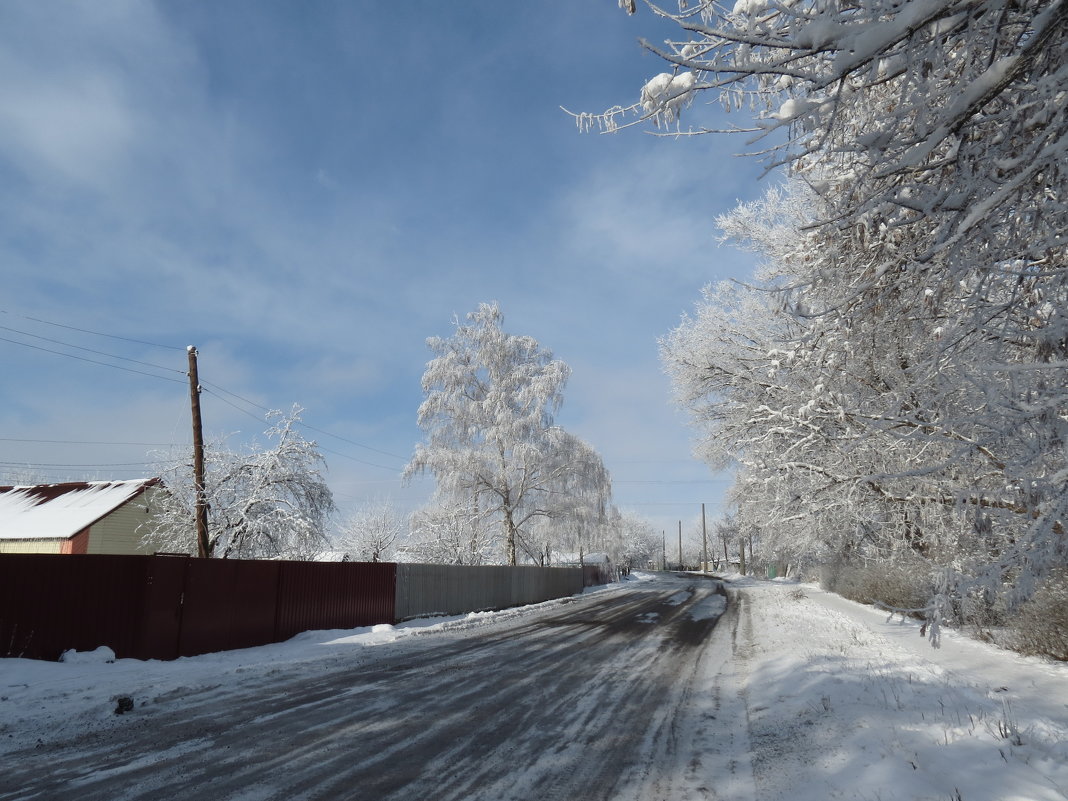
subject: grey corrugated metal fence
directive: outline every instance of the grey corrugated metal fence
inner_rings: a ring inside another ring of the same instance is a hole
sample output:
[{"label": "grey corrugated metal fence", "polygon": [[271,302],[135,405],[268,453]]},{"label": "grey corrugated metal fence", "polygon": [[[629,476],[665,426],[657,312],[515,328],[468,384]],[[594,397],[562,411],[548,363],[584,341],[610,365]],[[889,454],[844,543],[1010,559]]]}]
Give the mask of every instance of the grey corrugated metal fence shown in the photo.
[{"label": "grey corrugated metal fence", "polygon": [[66,649],[89,650],[107,644],[120,657],[168,659],[282,641],[304,630],[353,628],[435,614],[458,614],[534,603],[578,593],[591,583],[602,583],[607,579],[582,568],[415,565],[193,559],[186,557],[78,555],[0,554],[0,657],[55,659]]},{"label": "grey corrugated metal fence", "polygon": [[531,566],[475,566],[400,564],[397,568],[397,587],[395,611],[399,621],[421,616],[453,614],[505,608],[563,597],[581,592],[583,588],[583,572],[581,568],[543,568]]}]

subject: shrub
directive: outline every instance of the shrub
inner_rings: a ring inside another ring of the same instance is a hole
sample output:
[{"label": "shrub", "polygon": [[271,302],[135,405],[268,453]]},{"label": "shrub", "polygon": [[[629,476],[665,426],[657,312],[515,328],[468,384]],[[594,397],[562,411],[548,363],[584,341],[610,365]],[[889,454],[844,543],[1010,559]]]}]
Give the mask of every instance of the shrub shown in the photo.
[{"label": "shrub", "polygon": [[927,564],[908,561],[895,563],[879,562],[869,562],[863,563],[844,561],[825,566],[821,574],[821,586],[844,597],[865,604],[880,604],[897,609],[920,609],[926,606],[933,593]]},{"label": "shrub", "polygon": [[1052,572],[1027,602],[1023,604],[1010,623],[1011,646],[1022,653],[1048,656],[1061,661],[1068,661],[1068,569],[1062,569]]}]

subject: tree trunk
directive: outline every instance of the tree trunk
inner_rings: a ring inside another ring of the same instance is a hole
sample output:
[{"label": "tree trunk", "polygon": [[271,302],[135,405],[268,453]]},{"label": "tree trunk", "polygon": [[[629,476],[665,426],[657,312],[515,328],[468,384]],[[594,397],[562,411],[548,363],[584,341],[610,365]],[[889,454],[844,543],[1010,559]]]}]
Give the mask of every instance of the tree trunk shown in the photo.
[{"label": "tree trunk", "polygon": [[511,507],[506,506],[504,509],[504,522],[506,537],[506,544],[508,555],[508,564],[514,567],[517,563],[516,552],[516,528],[513,519]]}]

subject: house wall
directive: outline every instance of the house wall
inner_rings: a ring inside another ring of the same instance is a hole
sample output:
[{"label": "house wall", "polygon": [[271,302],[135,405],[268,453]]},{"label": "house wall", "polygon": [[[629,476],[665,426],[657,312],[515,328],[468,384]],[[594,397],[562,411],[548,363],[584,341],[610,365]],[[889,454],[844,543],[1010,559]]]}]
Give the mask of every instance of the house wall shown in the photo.
[{"label": "house wall", "polygon": [[141,541],[149,523],[151,505],[157,489],[153,487],[149,488],[91,526],[88,547],[85,552],[91,554],[151,554],[154,550],[153,546],[144,546]]},{"label": "house wall", "polygon": [[51,539],[43,540],[0,540],[0,554],[60,554],[66,540]]},{"label": "house wall", "polygon": [[90,537],[91,527],[87,527],[77,534],[64,542],[61,548],[61,553],[66,554],[83,554],[87,553]]}]

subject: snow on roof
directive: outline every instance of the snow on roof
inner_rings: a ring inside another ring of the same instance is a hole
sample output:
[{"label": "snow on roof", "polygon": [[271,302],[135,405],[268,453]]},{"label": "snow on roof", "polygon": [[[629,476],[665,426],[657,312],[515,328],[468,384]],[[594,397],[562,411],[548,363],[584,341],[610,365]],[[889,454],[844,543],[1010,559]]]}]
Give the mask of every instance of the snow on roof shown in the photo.
[{"label": "snow on roof", "polygon": [[9,540],[36,539],[68,539],[99,520],[140,493],[148,486],[159,484],[159,478],[103,482],[79,482],[30,486],[0,487],[0,539]]}]

